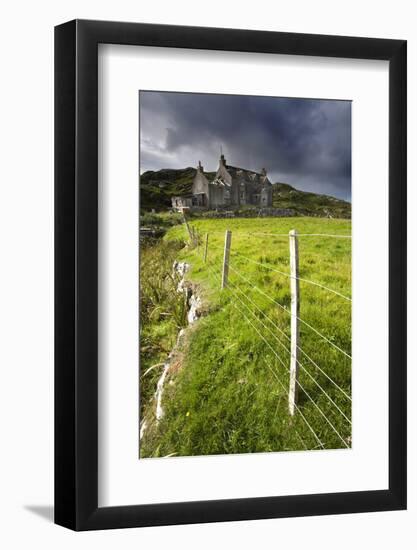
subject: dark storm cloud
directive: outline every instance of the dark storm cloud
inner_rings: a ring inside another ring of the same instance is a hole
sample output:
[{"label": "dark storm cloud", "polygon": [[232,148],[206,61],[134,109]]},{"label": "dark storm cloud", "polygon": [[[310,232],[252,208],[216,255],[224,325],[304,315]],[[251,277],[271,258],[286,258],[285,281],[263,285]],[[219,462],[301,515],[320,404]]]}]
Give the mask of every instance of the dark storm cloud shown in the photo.
[{"label": "dark storm cloud", "polygon": [[265,167],[272,182],[286,182],[300,189],[329,194],[350,200],[351,186],[351,103],[346,101],[315,100],[243,96],[150,92],[140,92],[140,138],[141,170],[195,166],[200,159],[206,170],[214,171],[217,167],[221,145],[228,163],[255,171]]}]

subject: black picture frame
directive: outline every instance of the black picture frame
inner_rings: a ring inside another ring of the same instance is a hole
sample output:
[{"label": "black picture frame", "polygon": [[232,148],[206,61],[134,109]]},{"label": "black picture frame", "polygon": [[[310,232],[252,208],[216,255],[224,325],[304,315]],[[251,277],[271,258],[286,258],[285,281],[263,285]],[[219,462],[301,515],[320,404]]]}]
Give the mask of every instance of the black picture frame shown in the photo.
[{"label": "black picture frame", "polygon": [[[78,20],[74,20],[55,27],[55,523],[76,530],[86,530],[269,518],[395,510],[406,509],[406,41],[257,31]],[[389,489],[328,494],[316,494],[110,507],[98,507],[98,313],[98,45],[104,43],[312,56],[382,60],[389,61]]]}]

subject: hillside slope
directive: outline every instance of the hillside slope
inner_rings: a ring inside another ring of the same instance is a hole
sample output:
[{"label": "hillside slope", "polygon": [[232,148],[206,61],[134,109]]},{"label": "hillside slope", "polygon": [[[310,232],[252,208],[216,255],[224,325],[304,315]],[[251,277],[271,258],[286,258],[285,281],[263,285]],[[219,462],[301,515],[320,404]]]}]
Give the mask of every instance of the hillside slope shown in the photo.
[{"label": "hillside slope", "polygon": [[[140,175],[140,188],[141,210],[147,210],[153,208],[157,210],[168,208],[171,206],[171,197],[185,195],[191,193],[192,184],[196,171],[194,167],[188,167],[183,169],[162,169],[158,171],[147,171]],[[208,178],[214,177],[215,173],[205,172]]]},{"label": "hillside slope", "polygon": [[281,183],[275,183],[273,186],[273,207],[286,208],[295,210],[297,214],[304,215],[313,215],[326,217],[329,216],[337,218],[344,218],[349,219],[351,216],[351,203],[331,196],[302,191],[296,189],[289,184]]},{"label": "hillside slope", "polygon": [[[308,217],[278,218],[191,219],[190,224],[201,235],[209,234],[208,255],[204,260],[202,247],[180,246],[186,233],[182,224],[170,228],[157,250],[150,251],[152,256],[160,254],[166,267],[157,269],[144,255],[141,267],[141,303],[146,305],[156,289],[158,297],[165,287],[158,278],[170,283],[172,260],[167,259],[171,247],[176,247],[175,258],[190,265],[185,277],[200,298],[204,313],[183,335],[182,346],[166,375],[161,403],[165,415],[156,422],[156,401],[152,400],[166,360],[182,326],[171,300],[178,298],[178,292],[171,292],[163,302],[156,303],[150,315],[141,317],[141,418],[146,419],[147,427],[140,441],[140,454],[142,458],[289,451],[324,448],[330,449],[351,447],[351,239],[318,236],[324,234],[350,237],[351,221]],[[299,263],[300,275],[300,345],[299,397],[297,413],[292,418],[288,413],[288,394],[291,353],[289,342],[291,330],[289,263],[288,234],[294,228],[300,235]],[[227,288],[221,286],[225,229],[233,231]],[[326,286],[318,287],[308,281],[318,282]]]},{"label": "hillside slope", "polygon": [[[158,210],[164,210],[171,207],[171,197],[190,194],[195,173],[195,168],[188,167],[183,169],[162,169],[158,171],[146,171],[140,177],[140,195],[142,212],[153,209]],[[287,183],[274,183],[273,188],[273,207],[293,210],[294,214],[325,217],[346,218],[351,218],[351,203],[329,196],[298,190]],[[209,179],[214,177],[215,172],[204,172]]]}]

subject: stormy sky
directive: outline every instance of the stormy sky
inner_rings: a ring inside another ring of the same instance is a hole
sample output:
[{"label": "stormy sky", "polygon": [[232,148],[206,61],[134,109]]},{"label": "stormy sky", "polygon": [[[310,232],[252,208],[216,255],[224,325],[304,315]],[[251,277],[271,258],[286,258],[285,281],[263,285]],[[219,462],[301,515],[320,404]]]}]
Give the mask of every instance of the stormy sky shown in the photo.
[{"label": "stormy sky", "polygon": [[226,95],[177,93],[140,91],[140,171],[196,166],[200,159],[206,171],[215,171],[218,166],[221,146],[228,164],[258,171],[265,167],[271,182],[286,182],[301,190],[328,194],[347,200],[351,200],[351,102],[345,101],[280,98]]}]

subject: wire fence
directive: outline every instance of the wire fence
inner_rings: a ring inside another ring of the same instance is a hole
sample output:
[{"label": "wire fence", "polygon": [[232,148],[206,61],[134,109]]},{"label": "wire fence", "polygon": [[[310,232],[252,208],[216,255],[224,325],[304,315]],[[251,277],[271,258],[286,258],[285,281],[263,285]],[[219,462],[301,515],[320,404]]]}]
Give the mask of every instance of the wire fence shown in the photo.
[{"label": "wire fence", "polygon": [[289,273],[284,272],[276,269],[269,265],[265,262],[259,262],[248,257],[240,253],[236,252],[234,254],[239,257],[251,263],[255,264],[286,277],[294,279],[316,286],[341,297],[347,301],[351,301],[350,297],[344,295],[338,291],[315,281],[310,280],[303,278],[294,276]]},{"label": "wire fence", "polygon": [[[290,247],[290,270],[278,269],[267,262],[256,260],[232,248],[232,232],[226,231],[222,262],[215,263],[208,255],[209,243],[209,233],[203,238],[193,226],[187,224],[187,230],[191,241],[202,258],[208,272],[219,287],[229,295],[233,307],[262,343],[275,360],[273,365],[265,355],[263,362],[288,397],[288,410],[291,417],[299,418],[313,438],[313,443],[304,441],[293,424],[292,428],[303,448],[328,448],[327,443],[309,416],[313,410],[323,421],[339,442],[341,448],[350,448],[352,423],[350,416],[351,405],[350,382],[337,380],[327,365],[319,364],[320,360],[313,358],[314,352],[305,350],[300,327],[310,332],[310,337],[319,341],[342,360],[348,363],[347,367],[351,373],[350,341],[348,351],[328,335],[308,321],[300,313],[300,303],[302,299],[299,286],[300,282],[332,295],[341,302],[351,304],[352,297],[338,290],[315,280],[299,276],[298,238],[311,237],[319,239],[350,239],[351,235],[341,235],[314,233],[304,233],[298,234],[293,229],[289,234],[252,232],[238,234],[247,237],[270,236],[289,239]],[[242,273],[242,267],[246,262],[277,274],[290,283],[291,307],[279,301],[249,275]],[[282,328],[269,312],[276,306],[288,321]],[[269,301],[270,307],[264,307],[252,297],[256,295],[264,298]],[[303,402],[298,398],[303,394]]]}]

